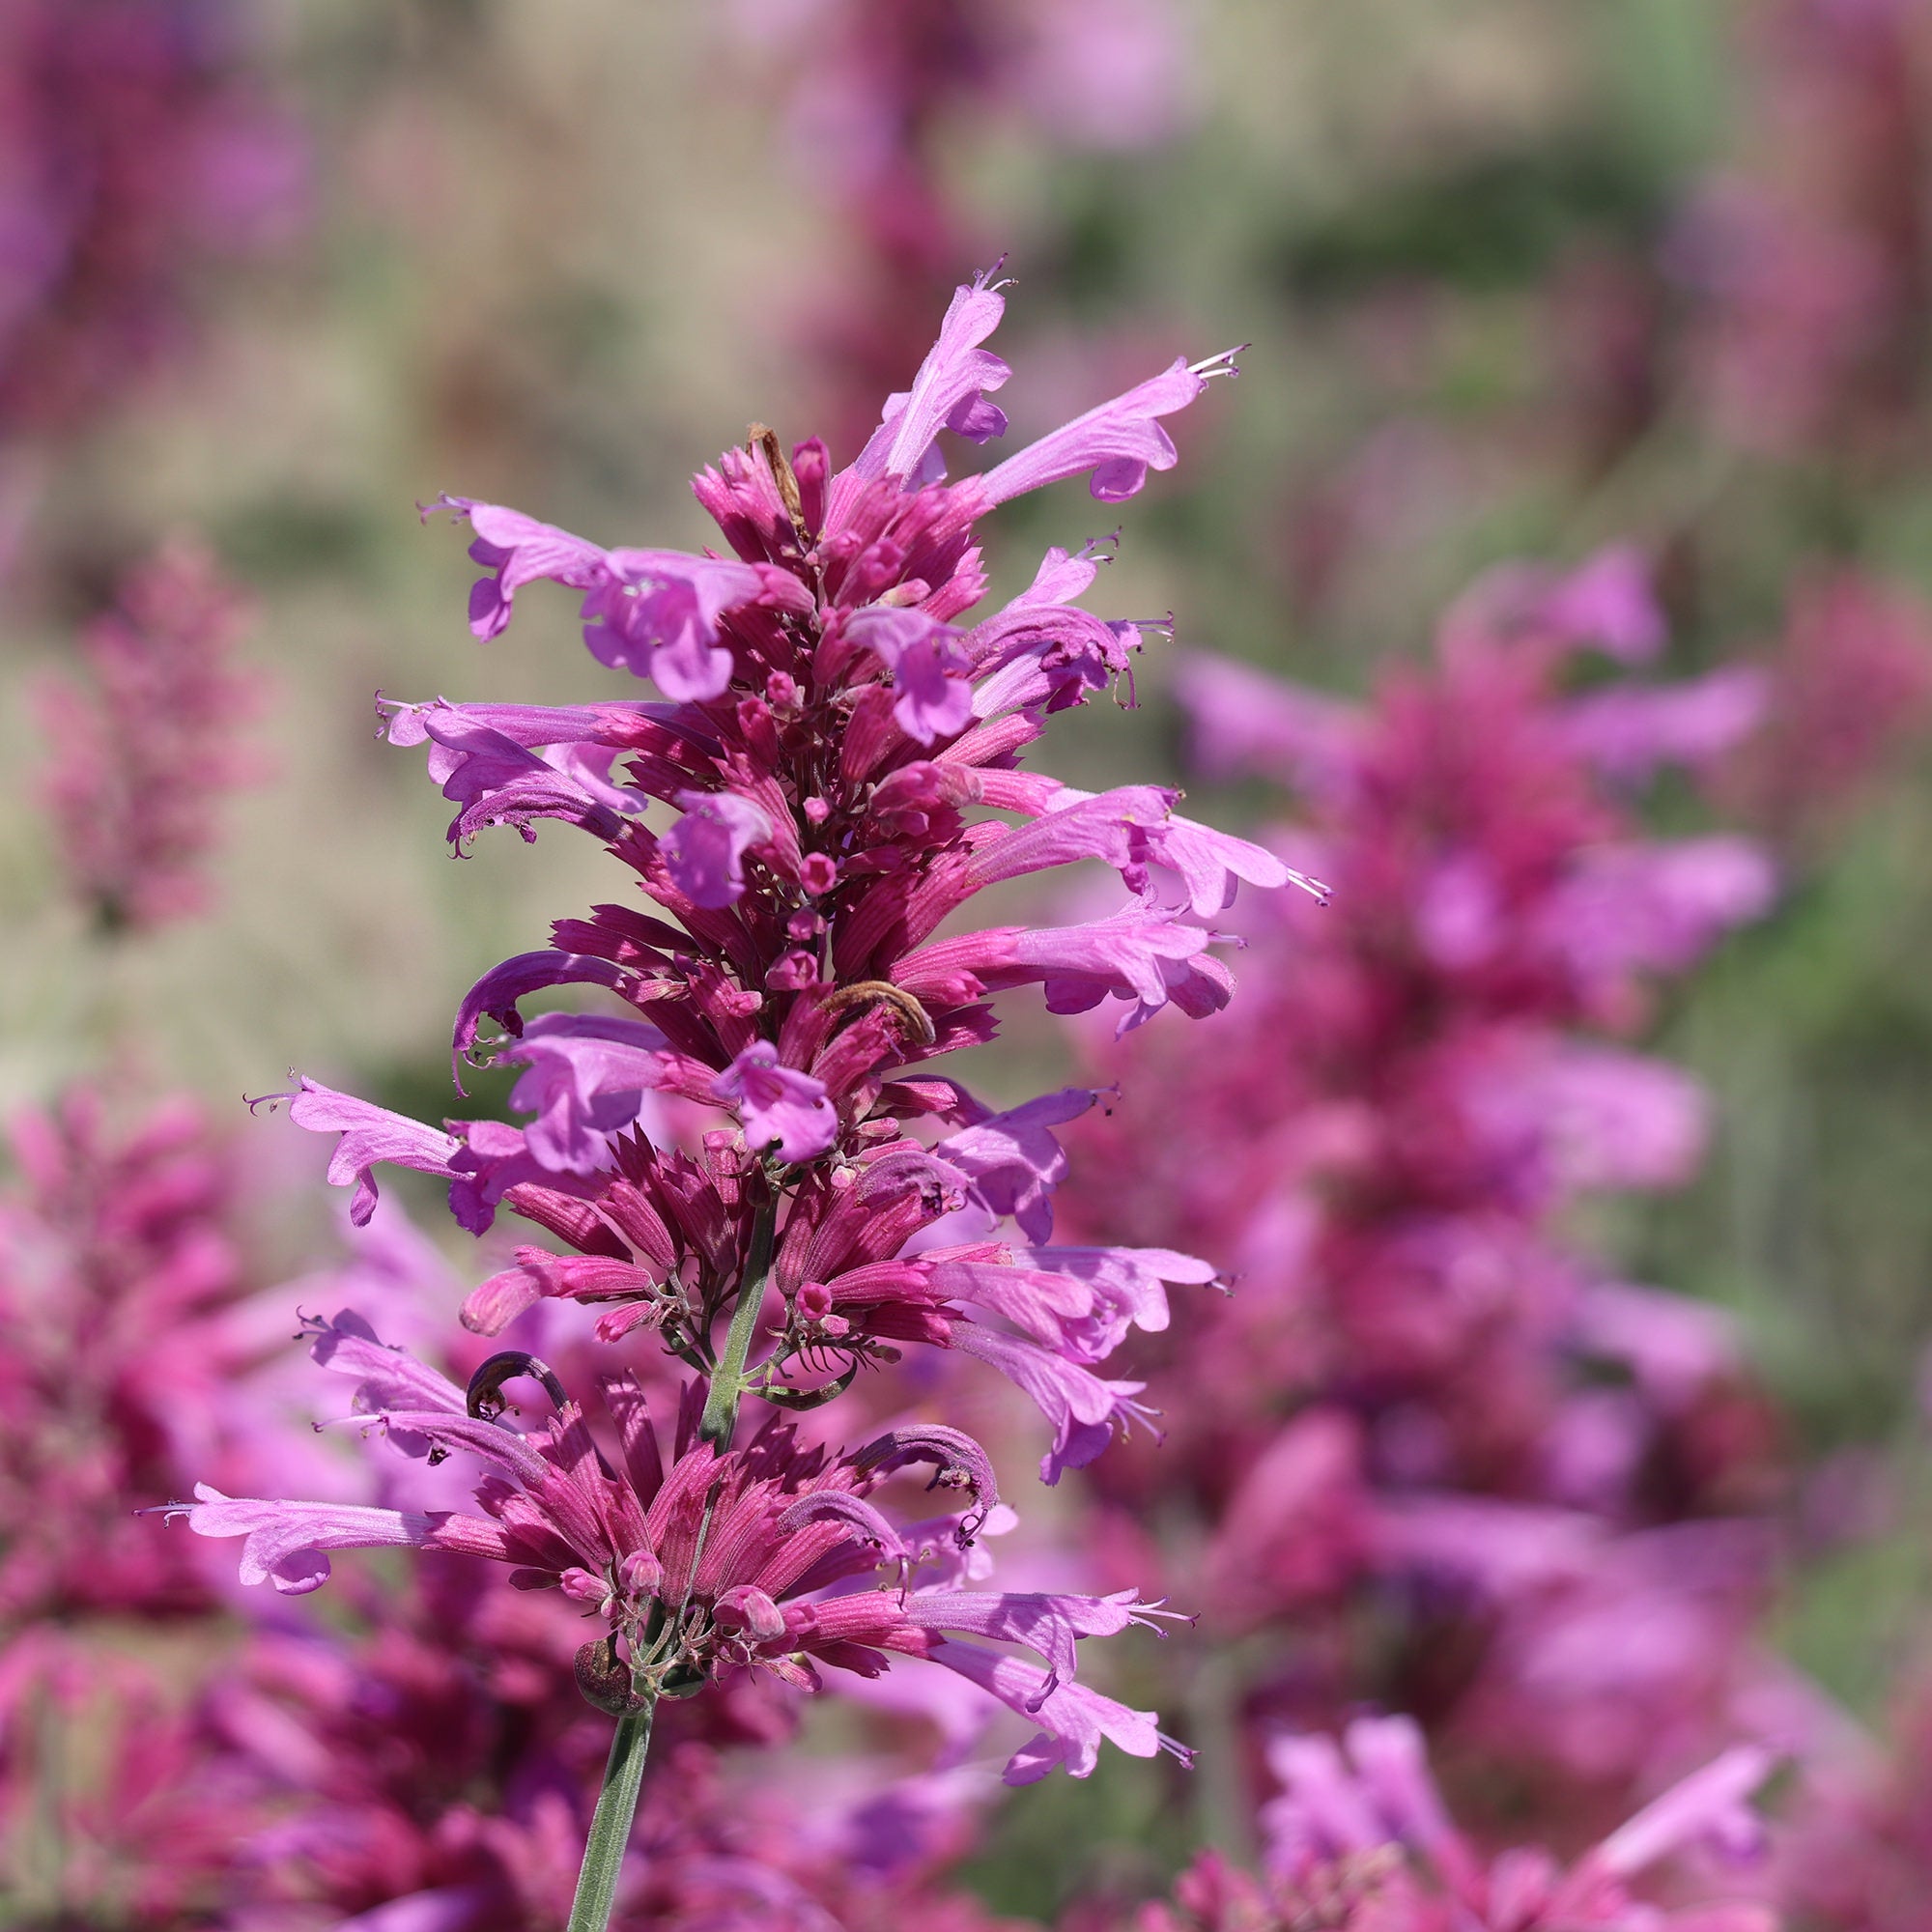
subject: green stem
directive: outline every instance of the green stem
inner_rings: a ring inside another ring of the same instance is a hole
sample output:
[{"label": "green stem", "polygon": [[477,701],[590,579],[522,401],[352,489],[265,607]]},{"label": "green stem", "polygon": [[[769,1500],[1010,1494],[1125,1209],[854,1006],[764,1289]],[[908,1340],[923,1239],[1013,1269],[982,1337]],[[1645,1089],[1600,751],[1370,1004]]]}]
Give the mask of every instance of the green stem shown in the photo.
[{"label": "green stem", "polygon": [[714,1443],[721,1451],[729,1448],[745,1381],[745,1369],[766,1285],[775,1239],[778,1200],[774,1196],[761,1203],[754,1212],[750,1248],[723,1353],[717,1362],[697,1432],[699,1439]]},{"label": "green stem", "polygon": [[602,1787],[587,1838],[567,1932],[606,1932],[632,1827],[648,1751],[655,1702],[638,1713],[619,1719],[611,1747]]}]

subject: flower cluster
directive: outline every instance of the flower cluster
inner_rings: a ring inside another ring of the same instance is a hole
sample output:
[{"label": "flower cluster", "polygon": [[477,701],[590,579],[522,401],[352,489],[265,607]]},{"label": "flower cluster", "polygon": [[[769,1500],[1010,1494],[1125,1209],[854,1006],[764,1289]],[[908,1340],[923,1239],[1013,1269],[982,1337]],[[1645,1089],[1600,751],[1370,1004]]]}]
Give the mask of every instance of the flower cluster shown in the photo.
[{"label": "flower cluster", "polygon": [[0,1517],[9,1530],[0,1556],[0,1631],[14,1636],[35,1622],[100,1612],[162,1617],[205,1606],[209,1591],[188,1552],[129,1519],[130,1501],[163,1499],[187,1469],[225,1453],[220,1393],[249,1363],[224,1318],[246,1285],[227,1222],[235,1178],[198,1111],[184,1100],[160,1105],[128,1132],[114,1129],[99,1095],[75,1090],[52,1112],[24,1112],[12,1122],[12,1152],[19,1178],[0,1203],[0,1314],[10,1340],[0,1359]]},{"label": "flower cluster", "polygon": [[66,886],[107,930],[150,928],[198,909],[207,899],[202,870],[216,839],[216,808],[223,793],[247,780],[252,767],[235,746],[237,724],[255,706],[256,687],[231,661],[246,607],[205,551],[184,542],[165,548],[123,582],[117,608],[96,618],[80,635],[78,654],[88,670],[86,680],[49,673],[39,694],[52,757],[41,780],[42,798],[56,832]]},{"label": "flower cluster", "polygon": [[[1652,1791],[1769,1705],[1778,1673],[1744,1642],[1773,1547],[1760,1512],[1777,1481],[1767,1418],[1718,1311],[1622,1280],[1570,1232],[1580,1197],[1682,1183],[1700,1158],[1705,1104],[1690,1078],[1623,1042],[1649,1007],[1649,990],[1769,903],[1775,879],[1764,853],[1733,835],[1657,839],[1633,815],[1636,786],[1662,763],[1711,767],[1733,753],[1765,702],[1757,673],[1727,668],[1678,684],[1570,676],[1580,651],[1630,664],[1658,650],[1662,629],[1635,557],[1613,551],[1570,576],[1512,570],[1483,581],[1447,614],[1434,667],[1396,670],[1359,710],[1216,660],[1192,659],[1181,681],[1204,765],[1288,777],[1306,811],[1273,838],[1281,855],[1334,881],[1331,907],[1270,900],[1252,928],[1242,1002],[1180,1056],[1152,1037],[1094,1055],[1122,1098],[1082,1128],[1074,1201],[1144,1238],[1201,1248],[1234,1272],[1236,1293],[1181,1310],[1157,1378],[1172,1430],[1162,1455],[1108,1459],[1094,1484],[1112,1499],[1094,1532],[1141,1575],[1157,1561],[1138,1524],[1195,1521],[1165,1561],[1207,1577],[1213,1620],[1230,1636],[1280,1626],[1325,1632],[1293,1671],[1243,1686],[1248,1713],[1324,1723],[1360,1695],[1425,1713],[1467,1748],[1607,1802]],[[1379,1605],[1374,1657],[1353,1648],[1367,1605]],[[1080,1174],[1109,1175],[1105,1196],[1084,1193]]]},{"label": "flower cluster", "polygon": [[117,396],[186,330],[191,269],[279,242],[302,216],[306,165],[295,129],[250,70],[242,8],[194,0],[93,0],[81,7],[51,0],[10,0],[0,11],[0,440],[67,429]]},{"label": "flower cluster", "polygon": [[[1272,1741],[1268,1757],[1283,1789],[1264,1811],[1265,1875],[1258,1882],[1208,1854],[1177,1883],[1173,1904],[1151,1905],[1134,1918],[1135,1932],[1279,1932],[1312,1923],[1362,1932],[1442,1932],[1452,1927],[1495,1932],[1556,1932],[1556,1927],[1633,1932],[1674,1926],[1705,1932],[1771,1932],[1776,1917],[1739,1881],[1738,1864],[1761,1845],[1764,1826],[1746,1802],[1771,1772],[1765,1754],[1745,1746],[1723,1754],[1654,1800],[1567,1866],[1537,1846],[1515,1846],[1491,1860],[1453,1823],[1430,1774],[1420,1733],[1410,1719],[1396,1718],[1353,1720],[1340,1745],[1328,1735],[1283,1734]],[[1633,1894],[1631,1881],[1654,1866],[1689,1856],[1718,1868],[1692,1903],[1662,1909]]]},{"label": "flower cluster", "polygon": [[[1170,1004],[1198,1016],[1224,1006],[1233,984],[1211,924],[1243,882],[1275,888],[1293,875],[1270,852],[1178,815],[1174,792],[1140,784],[1090,795],[1018,766],[1050,714],[1114,689],[1141,637],[1078,607],[1103,554],[1051,550],[1028,590],[978,623],[958,622],[985,592],[975,523],[1009,497],[1074,476],[1111,504],[1177,459],[1163,423],[1232,361],[1174,365],[973,477],[946,483],[936,437],[996,438],[1006,365],[982,347],[1005,304],[987,276],[954,295],[936,345],[851,465],[835,473],[815,440],[785,451],[762,427],[694,485],[735,555],[602,548],[504,508],[445,497],[474,532],[471,631],[494,638],[540,579],[577,590],[591,653],[665,694],[557,709],[447,702],[385,703],[391,742],[424,746],[459,847],[485,826],[561,820],[596,837],[658,910],[605,903],[483,977],[459,1009],[454,1055],[519,1068],[510,1106],[528,1120],[417,1122],[303,1079],[290,1108],[299,1125],[339,1136],[330,1169],[367,1223],[384,1161],[442,1177],[458,1222],[478,1234],[507,1208],[561,1244],[525,1247],[469,1298],[465,1321],[488,1334],[545,1301],[595,1304],[604,1341],[645,1330],[692,1372],[667,1467],[636,1384],[602,1377],[611,1451],[528,1350],[504,1350],[462,1388],[341,1321],[317,1332],[316,1353],[359,1378],[356,1407],[410,1452],[480,1461],[479,1513],[228,1498],[208,1488],[185,1511],[199,1533],[242,1536],[242,1577],[298,1593],[323,1580],[330,1548],[401,1544],[502,1559],[527,1586],[556,1586],[605,1627],[580,1659],[585,1695],[620,1715],[747,1668],[810,1686],[821,1663],[870,1674],[895,1654],[943,1662],[1042,1728],[1007,1770],[1019,1782],[1059,1763],[1086,1776],[1102,1736],[1136,1753],[1186,1752],[1138,1714],[1074,1682],[1074,1641],[1142,1618],[1134,1599],[954,1590],[959,1550],[996,1500],[984,1452],[950,1428],[899,1426],[833,1460],[779,1425],[733,1445],[740,1402],[813,1409],[912,1343],[978,1357],[1026,1392],[1052,1426],[1042,1475],[1088,1463],[1137,1414],[1141,1385],[1102,1373],[1127,1331],[1167,1325],[1167,1285],[1208,1281],[1208,1265],[1172,1250],[1053,1245],[1051,1193],[1065,1165],[1053,1130],[1094,1100],[1078,1089],[996,1112],[929,1063],[994,1036],[993,994],[1036,982],[1061,1013],[1112,1002],[1126,1032]],[[1119,911],[1062,926],[955,922],[980,891],[1089,858],[1113,867],[1127,894]],[[916,1461],[975,1498],[965,1517],[895,1528],[870,1496],[883,1478]],[[507,1426],[497,1384],[526,1372],[544,1379],[556,1414],[533,1432]],[[560,986],[600,988],[621,1011],[522,1014],[526,997]],[[1022,1643],[1044,1669],[968,1639]]]}]

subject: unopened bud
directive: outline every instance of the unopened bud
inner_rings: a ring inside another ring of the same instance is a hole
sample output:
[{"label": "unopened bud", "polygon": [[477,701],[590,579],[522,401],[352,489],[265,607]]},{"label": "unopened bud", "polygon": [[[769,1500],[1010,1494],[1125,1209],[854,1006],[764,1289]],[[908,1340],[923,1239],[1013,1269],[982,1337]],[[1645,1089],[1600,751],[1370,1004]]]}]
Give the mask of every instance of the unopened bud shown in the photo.
[{"label": "unopened bud", "polygon": [[607,1580],[582,1568],[573,1567],[564,1571],[560,1578],[560,1586],[564,1594],[572,1600],[603,1610],[612,1602],[612,1594]]},{"label": "unopened bud", "polygon": [[716,1601],[713,1613],[717,1622],[724,1629],[742,1632],[754,1641],[769,1641],[782,1634],[784,1630],[783,1615],[770,1595],[751,1585],[742,1583],[723,1593]]},{"label": "unopened bud", "polygon": [[621,1589],[627,1597],[636,1598],[658,1595],[663,1582],[663,1569],[658,1557],[648,1549],[637,1549],[624,1556],[618,1573]]}]

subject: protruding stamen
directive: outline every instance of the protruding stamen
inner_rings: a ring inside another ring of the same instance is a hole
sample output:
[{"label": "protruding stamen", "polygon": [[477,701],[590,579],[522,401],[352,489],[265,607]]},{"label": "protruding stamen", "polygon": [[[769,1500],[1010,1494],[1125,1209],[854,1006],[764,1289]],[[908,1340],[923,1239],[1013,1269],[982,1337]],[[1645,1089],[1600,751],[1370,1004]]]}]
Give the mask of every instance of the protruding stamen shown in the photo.
[{"label": "protruding stamen", "polygon": [[1239,370],[1235,358],[1251,347],[1251,343],[1244,342],[1189,366],[1189,372],[1205,381],[1220,376],[1237,377]]},{"label": "protruding stamen", "polygon": [[1009,256],[1004,251],[989,268],[976,273],[973,286],[977,292],[999,292],[1015,285],[1013,278],[997,278]]}]

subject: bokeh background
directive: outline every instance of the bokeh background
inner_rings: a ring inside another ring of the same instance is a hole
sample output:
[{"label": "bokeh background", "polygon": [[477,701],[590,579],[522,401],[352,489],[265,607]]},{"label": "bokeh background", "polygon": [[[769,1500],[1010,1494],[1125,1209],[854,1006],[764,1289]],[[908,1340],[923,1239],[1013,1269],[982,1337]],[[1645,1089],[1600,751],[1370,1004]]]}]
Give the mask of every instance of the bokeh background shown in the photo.
[{"label": "bokeh background", "polygon": [[[1002,339],[1016,438],[1045,428],[1172,358],[1248,342],[1239,377],[1174,425],[1183,462],[1132,504],[1105,602],[1199,646],[1352,697],[1427,650],[1440,613],[1480,572],[1514,558],[1567,568],[1616,541],[1638,547],[1667,615],[1670,673],[1776,661],[1811,587],[1847,569],[1887,605],[1904,669],[1829,654],[1778,755],[1719,804],[1665,788],[1655,824],[1740,824],[1775,850],[1780,896],[1655,1005],[1644,1038],[1711,1092],[1709,1154],[1681,1188],[1576,1206],[1577,1237],[1623,1272],[1732,1311],[1778,1435],[1793,1539],[1763,1611],[1767,1639],[1880,1734],[1932,1628],[1932,1463],[1923,1401],[1932,1326],[1932,761],[1915,656],[1932,663],[1932,12],[1911,0],[339,0],[328,6],[197,8],[196,83],[232,116],[171,174],[156,144],[76,163],[96,195],[128,170],[123,299],[111,238],[63,282],[24,242],[30,144],[0,129],[0,1105],[43,1107],[83,1083],[122,1109],[185,1092],[237,1138],[246,1183],[232,1213],[257,1279],[300,1272],[337,1240],[319,1148],[240,1105],[302,1069],[419,1116],[447,1112],[446,1015],[477,974],[609,887],[562,833],[446,856],[443,801],[377,733],[374,695],[567,702],[609,690],[555,592],[488,646],[468,636],[463,542],[416,510],[445,490],[517,506],[599,541],[697,547],[706,531],[686,478],[756,418],[851,456],[884,391],[908,380],[953,282],[1001,256],[1015,284]],[[47,678],[89,673],[79,640],[139,562],[178,537],[204,544],[243,606],[235,659],[250,693],[212,736],[234,754],[194,916],[103,920],[57,837]],[[969,1875],[1003,1909],[1049,1915],[1147,1823],[1158,1788],[1144,1783],[990,1824]],[[1067,719],[1055,770],[1072,782],[1185,781],[1199,816],[1251,825],[1271,792],[1186,768],[1169,654],[1156,645],[1137,671],[1139,707]],[[1007,510],[994,590],[1017,588],[1044,543],[1102,532],[1102,510],[1066,490]],[[1017,1027],[981,1076],[1013,1098],[1059,1081],[1074,1051],[1046,1024]],[[80,54],[61,112],[138,129],[105,43]],[[4,0],[0,103],[24,100],[41,8]]]}]

